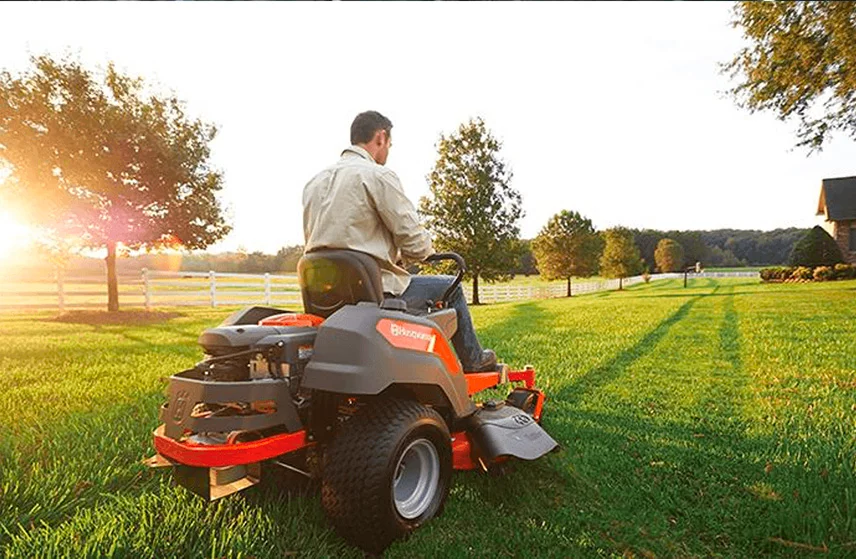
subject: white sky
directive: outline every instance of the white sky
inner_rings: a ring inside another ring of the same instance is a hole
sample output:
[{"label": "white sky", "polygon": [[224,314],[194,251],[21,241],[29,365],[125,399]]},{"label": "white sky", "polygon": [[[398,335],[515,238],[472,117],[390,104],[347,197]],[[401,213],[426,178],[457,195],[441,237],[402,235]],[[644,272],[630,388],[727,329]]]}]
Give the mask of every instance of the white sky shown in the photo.
[{"label": "white sky", "polygon": [[435,141],[471,116],[481,116],[504,144],[502,154],[514,171],[513,185],[522,193],[526,217],[521,221],[522,236],[532,238],[551,215],[564,208],[582,212],[600,229],[615,225],[664,229],[769,228],[813,225],[821,178],[856,174],[852,141],[839,137],[819,156],[793,149],[795,125],[778,122],[772,115],[744,113],[720,93],[729,85],[716,66],[737,52],[740,34],[729,26],[730,3],[470,3],[4,3],[0,9],[0,68],[25,68],[29,54],[74,52],[91,65],[113,60],[121,68],[174,90],[194,115],[217,124],[221,132],[213,145],[213,162],[226,173],[225,201],[235,230],[212,250],[248,249],[272,252],[282,245],[302,243],[301,191],[315,172],[336,160],[348,141],[349,123],[358,112],[374,108],[392,118],[394,146],[387,165],[397,172],[414,204],[428,191],[425,177],[435,161]]}]

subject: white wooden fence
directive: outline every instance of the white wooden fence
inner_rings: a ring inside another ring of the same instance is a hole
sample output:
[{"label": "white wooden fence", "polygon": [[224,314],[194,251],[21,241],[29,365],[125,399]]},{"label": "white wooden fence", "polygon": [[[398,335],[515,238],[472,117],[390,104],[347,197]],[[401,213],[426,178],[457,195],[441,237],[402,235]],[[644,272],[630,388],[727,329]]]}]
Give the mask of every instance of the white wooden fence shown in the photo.
[{"label": "white wooden fence", "polygon": [[[492,303],[563,297],[567,297],[567,285],[563,283],[546,286],[524,286],[509,284],[489,284],[480,286],[479,297],[481,303]],[[571,292],[573,296],[602,291],[619,289],[619,279],[610,280],[573,280],[571,284]],[[641,275],[622,279],[622,286],[631,286],[645,281]],[[658,274],[650,276],[650,281],[682,277],[682,274]],[[472,301],[472,286],[466,286],[465,292],[468,302]]]},{"label": "white wooden fence", "polygon": [[206,272],[167,272],[143,270],[142,279],[145,309],[150,309],[156,306],[230,306],[256,304],[262,304],[274,306],[289,306],[302,305],[302,299],[296,275],[255,274]]},{"label": "white wooden fence", "polygon": [[[258,304],[296,308],[302,308],[302,300],[296,275],[223,273],[215,272],[172,272],[143,270],[141,277],[125,276],[119,278],[119,292],[120,306],[152,309],[156,307],[193,306],[236,306]],[[66,277],[59,271],[54,280],[18,282],[0,282],[0,309],[56,309],[62,312],[69,309],[98,307],[107,308],[106,282],[104,277]],[[564,283],[545,286],[525,286],[510,284],[488,284],[480,287],[480,303],[493,303],[562,297],[567,295],[567,287]],[[572,295],[619,289],[619,279],[607,280],[581,280],[572,282]],[[758,272],[704,272],[700,274],[691,274],[689,278],[758,277]],[[650,281],[683,278],[681,273],[650,275]],[[645,281],[641,275],[620,280],[623,286],[630,286]],[[465,286],[467,301],[472,302],[471,286]]]}]

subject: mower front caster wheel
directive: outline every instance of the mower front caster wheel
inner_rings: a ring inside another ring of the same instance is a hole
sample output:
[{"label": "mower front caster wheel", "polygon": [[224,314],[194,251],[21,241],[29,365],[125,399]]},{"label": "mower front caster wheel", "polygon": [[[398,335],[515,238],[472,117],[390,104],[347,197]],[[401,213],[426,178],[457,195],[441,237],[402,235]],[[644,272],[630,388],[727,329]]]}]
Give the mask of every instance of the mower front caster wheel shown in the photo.
[{"label": "mower front caster wheel", "polygon": [[344,539],[370,553],[380,553],[395,540],[404,537],[441,512],[450,487],[452,468],[451,438],[447,425],[437,412],[414,401],[383,399],[368,405],[343,425],[326,451],[322,483],[322,505],[333,526]]}]

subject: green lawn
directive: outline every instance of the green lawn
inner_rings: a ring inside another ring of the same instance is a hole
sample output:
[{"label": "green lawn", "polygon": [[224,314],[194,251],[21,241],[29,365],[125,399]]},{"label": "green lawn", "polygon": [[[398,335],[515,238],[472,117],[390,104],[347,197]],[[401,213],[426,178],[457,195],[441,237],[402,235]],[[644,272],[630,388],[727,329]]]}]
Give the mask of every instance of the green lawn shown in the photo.
[{"label": "green lawn", "polygon": [[[510,557],[853,557],[856,551],[856,282],[763,285],[753,280],[693,280],[685,290],[678,279],[575,298],[481,307],[473,311],[481,337],[511,365],[534,364],[549,395],[543,424],[564,449],[534,463],[518,463],[504,478],[458,472],[444,515],[389,551],[389,557],[479,556]],[[184,309],[181,316],[149,326],[97,326],[63,323],[19,314],[0,314],[0,557],[89,556],[138,557],[362,557],[326,527],[317,494],[267,483],[211,505],[173,486],[166,471],[148,471],[139,461],[152,453],[150,441],[167,376],[191,364],[201,355],[194,343],[199,331],[226,316],[228,309]]]}]

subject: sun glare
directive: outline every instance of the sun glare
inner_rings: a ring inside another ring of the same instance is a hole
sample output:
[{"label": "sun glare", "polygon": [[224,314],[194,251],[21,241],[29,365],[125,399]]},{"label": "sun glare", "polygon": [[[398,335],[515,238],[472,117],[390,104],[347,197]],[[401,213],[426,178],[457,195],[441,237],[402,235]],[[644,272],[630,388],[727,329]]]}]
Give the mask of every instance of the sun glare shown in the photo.
[{"label": "sun glare", "polygon": [[17,221],[8,213],[0,210],[0,261],[9,257],[18,250],[26,246],[32,239],[30,229]]}]

